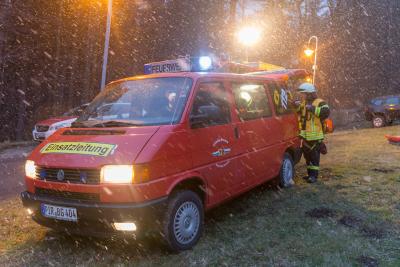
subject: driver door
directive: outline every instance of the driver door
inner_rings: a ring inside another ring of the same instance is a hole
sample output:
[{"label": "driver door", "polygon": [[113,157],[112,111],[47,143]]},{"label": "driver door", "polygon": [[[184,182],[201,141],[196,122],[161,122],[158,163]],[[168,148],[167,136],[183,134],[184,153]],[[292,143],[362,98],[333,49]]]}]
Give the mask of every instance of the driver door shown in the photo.
[{"label": "driver door", "polygon": [[[190,134],[191,148],[194,168],[200,172],[203,177],[207,180],[207,193],[209,197],[209,204],[213,205],[233,195],[236,189],[240,186],[242,175],[238,172],[236,156],[240,154],[237,131],[232,123],[231,104],[232,106],[232,95],[224,86],[223,82],[204,82],[199,84],[196,91],[190,115]],[[213,114],[203,114],[209,112]]]}]

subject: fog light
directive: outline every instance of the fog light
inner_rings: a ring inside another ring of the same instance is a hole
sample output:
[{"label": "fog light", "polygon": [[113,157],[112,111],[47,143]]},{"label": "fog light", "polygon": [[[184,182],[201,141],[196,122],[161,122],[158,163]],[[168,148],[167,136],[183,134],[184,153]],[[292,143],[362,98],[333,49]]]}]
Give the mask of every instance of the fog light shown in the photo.
[{"label": "fog light", "polygon": [[32,215],[33,213],[33,211],[29,208],[26,209],[26,210],[29,215]]},{"label": "fog light", "polygon": [[136,231],[137,228],[135,223],[130,222],[128,223],[113,223],[114,226],[116,230],[121,231]]}]

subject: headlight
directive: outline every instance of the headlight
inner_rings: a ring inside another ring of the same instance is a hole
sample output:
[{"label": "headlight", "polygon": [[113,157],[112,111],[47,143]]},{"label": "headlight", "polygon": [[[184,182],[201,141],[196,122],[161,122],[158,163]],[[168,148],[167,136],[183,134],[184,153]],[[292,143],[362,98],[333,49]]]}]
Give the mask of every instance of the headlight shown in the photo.
[{"label": "headlight", "polygon": [[133,166],[131,165],[106,165],[102,167],[101,172],[101,181],[104,183],[133,183],[133,179],[134,175]]},{"label": "headlight", "polygon": [[36,177],[36,166],[34,162],[35,161],[27,160],[25,164],[25,173],[27,177],[35,179]]}]

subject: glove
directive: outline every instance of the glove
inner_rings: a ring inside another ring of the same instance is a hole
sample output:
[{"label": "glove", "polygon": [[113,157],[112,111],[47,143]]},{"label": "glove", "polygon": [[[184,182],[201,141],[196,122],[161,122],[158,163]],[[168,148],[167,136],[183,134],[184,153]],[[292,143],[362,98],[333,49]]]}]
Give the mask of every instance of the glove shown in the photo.
[{"label": "glove", "polygon": [[314,113],[315,111],[315,107],[313,105],[309,104],[307,105],[306,106],[306,110],[311,112]]}]

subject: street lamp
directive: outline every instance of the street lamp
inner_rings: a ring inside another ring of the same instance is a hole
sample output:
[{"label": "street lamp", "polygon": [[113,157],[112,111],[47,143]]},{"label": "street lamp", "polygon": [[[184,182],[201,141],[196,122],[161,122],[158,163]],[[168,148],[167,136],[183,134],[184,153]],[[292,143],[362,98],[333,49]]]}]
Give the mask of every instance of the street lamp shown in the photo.
[{"label": "street lamp", "polygon": [[307,48],[304,52],[307,57],[311,57],[313,54],[314,52],[315,51],[309,48]]},{"label": "street lamp", "polygon": [[[310,56],[314,55],[314,63],[312,68],[313,70],[313,76],[312,83],[315,84],[316,73],[317,67],[317,60],[318,42],[318,37],[316,36],[311,36],[309,40],[308,41],[308,47],[304,52],[307,57],[312,57]],[[314,40],[315,38],[315,49],[313,50],[309,48],[310,44],[313,38]]]},{"label": "street lamp", "polygon": [[106,28],[105,39],[104,49],[103,58],[102,74],[101,83],[101,90],[103,90],[105,86],[106,82],[106,74],[107,70],[108,54],[109,48],[110,30],[112,13],[112,0],[108,0],[107,22]]},{"label": "street lamp", "polygon": [[253,27],[248,26],[243,28],[238,31],[237,35],[239,42],[243,44],[245,47],[245,52],[246,60],[248,63],[248,47],[253,45],[258,42],[261,36],[261,32],[259,28]]}]

